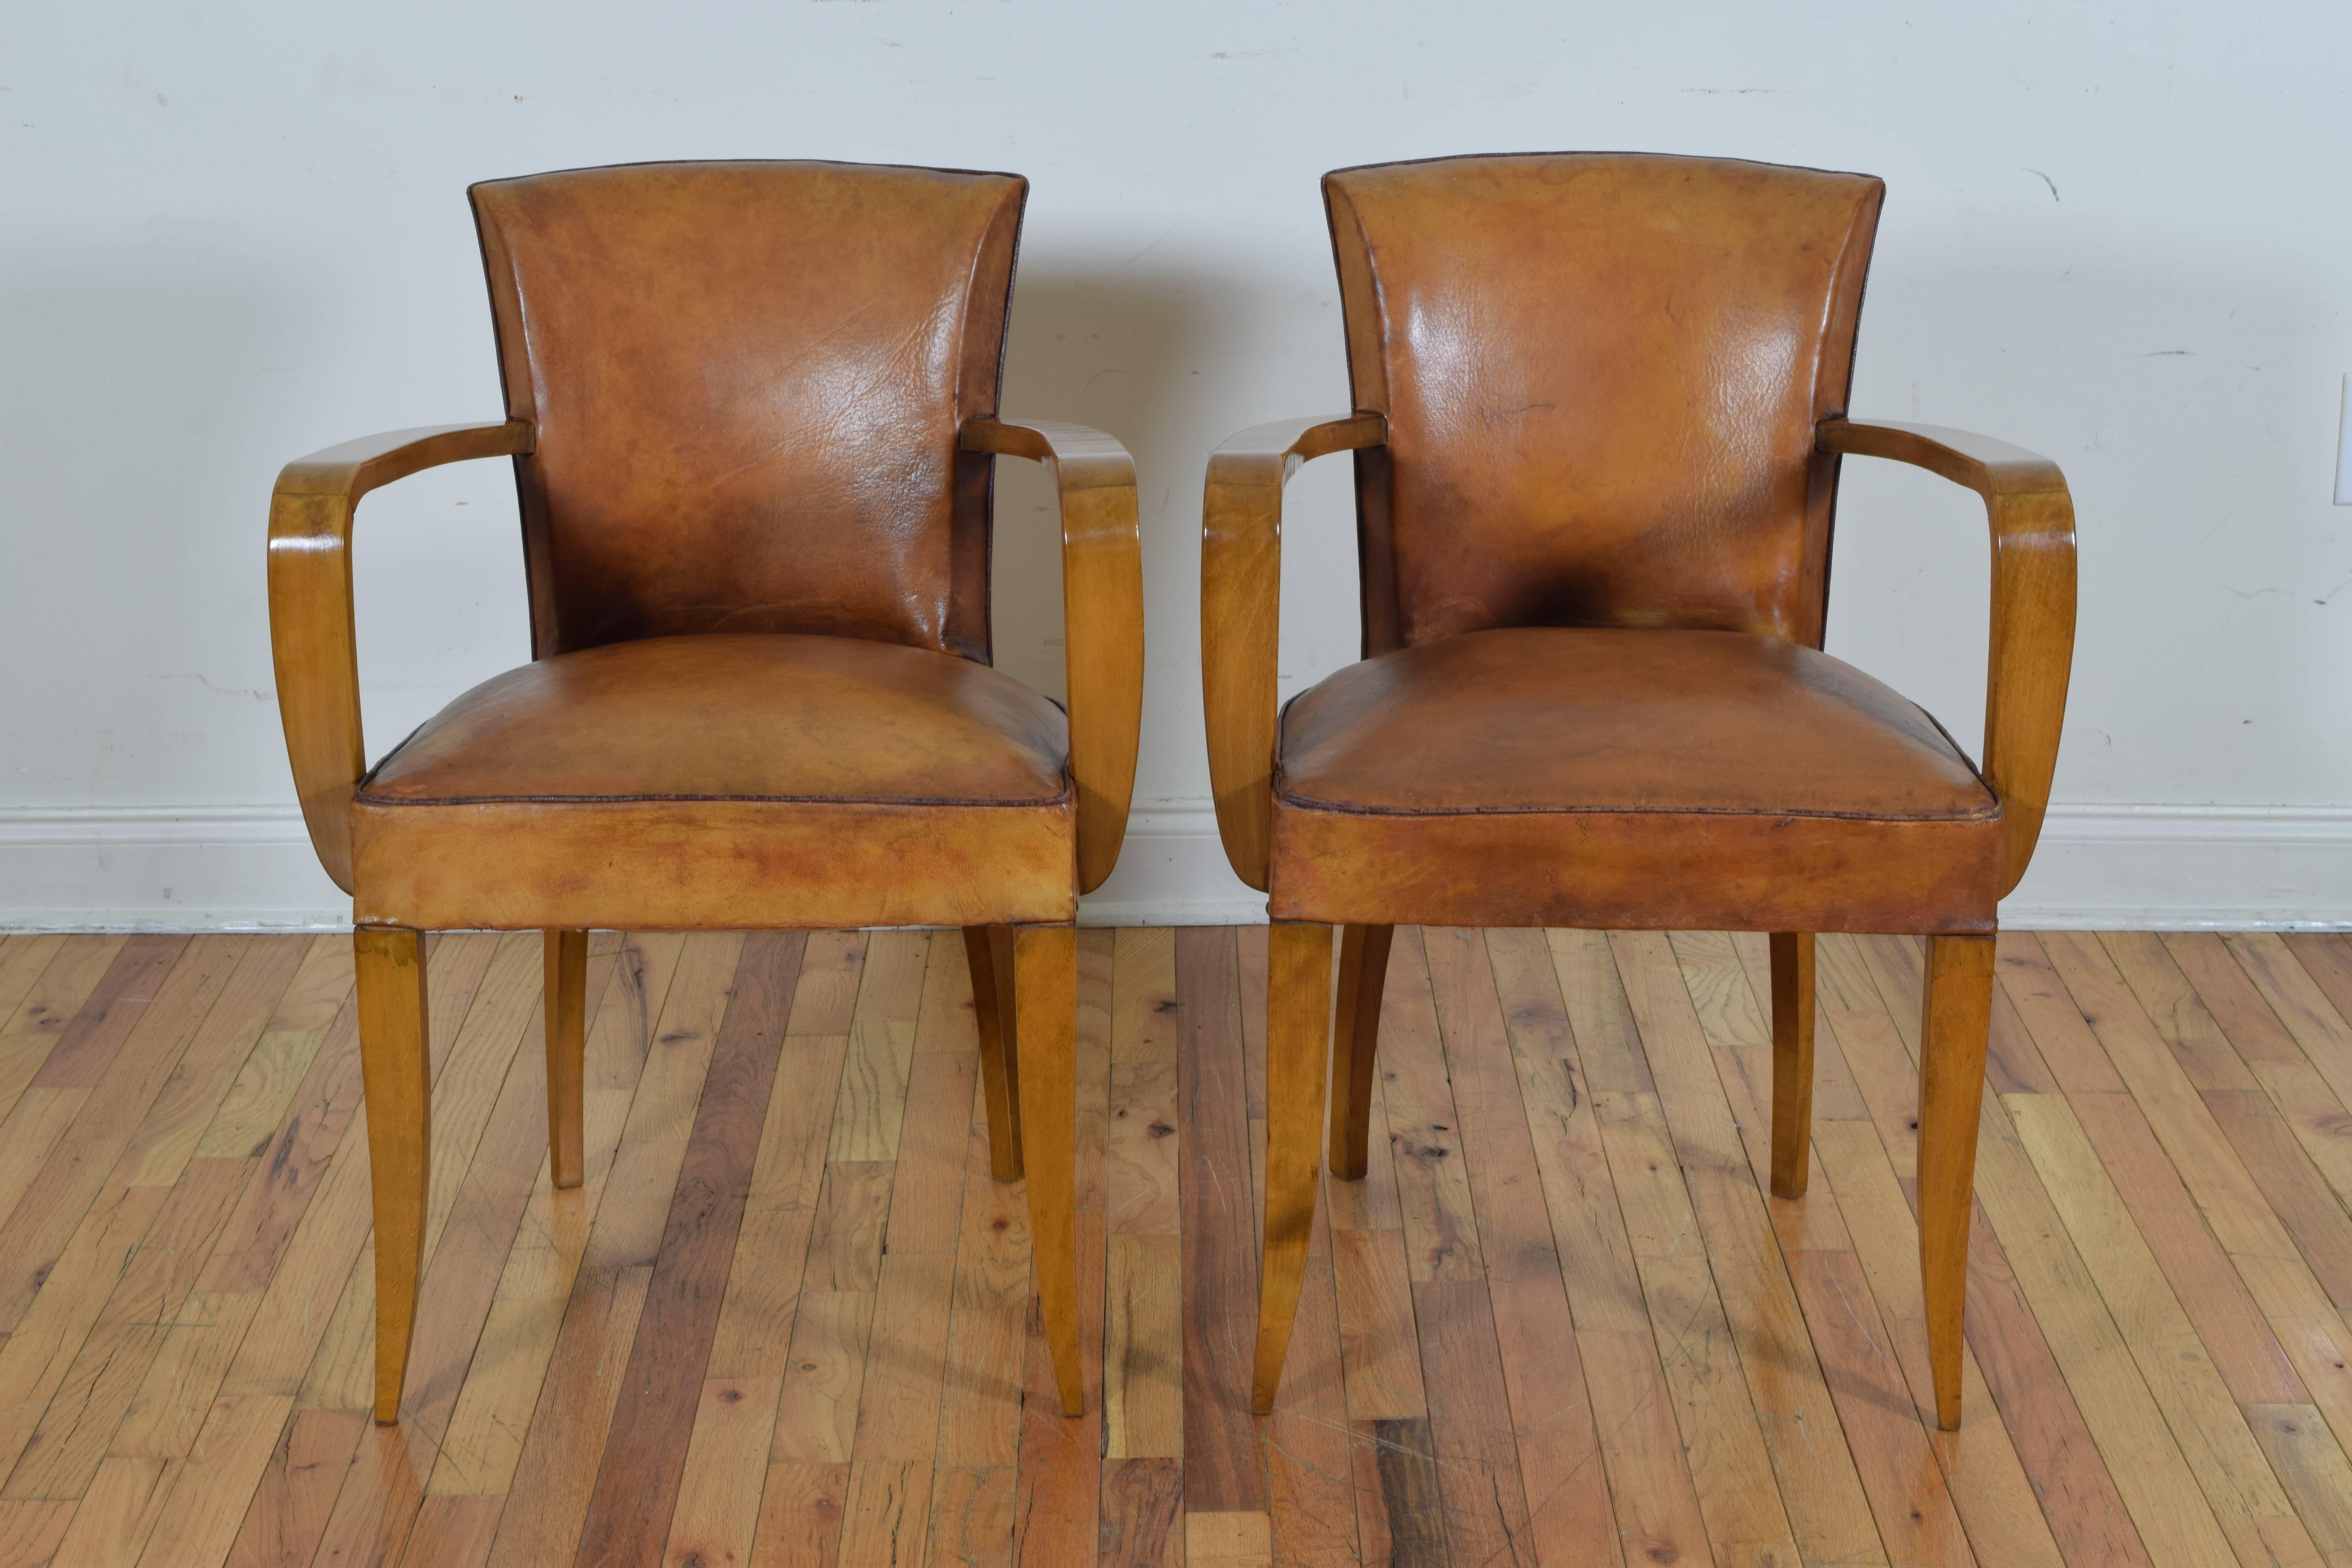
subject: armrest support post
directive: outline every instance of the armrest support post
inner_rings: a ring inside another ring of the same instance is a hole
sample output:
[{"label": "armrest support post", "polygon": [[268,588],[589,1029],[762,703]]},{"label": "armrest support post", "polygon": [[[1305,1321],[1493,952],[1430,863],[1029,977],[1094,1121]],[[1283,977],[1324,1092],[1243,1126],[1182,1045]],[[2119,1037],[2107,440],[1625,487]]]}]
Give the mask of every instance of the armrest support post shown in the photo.
[{"label": "armrest support post", "polygon": [[1066,681],[1070,730],[1070,769],[1077,792],[1077,887],[1082,893],[1099,886],[1116,865],[1129,816],[1139,740],[1144,652],[1139,503],[1132,458],[1114,437],[1076,424],[982,417],[967,421],[961,431],[963,449],[1026,458],[1045,464],[1055,479],[1062,525]]},{"label": "armrest support post", "polygon": [[271,637],[278,699],[292,770],[305,821],[322,866],[341,889],[352,891],[352,851],[348,809],[352,789],[366,769],[353,620],[351,532],[357,502],[367,491],[432,466],[467,458],[528,453],[534,433],[529,423],[510,421],[501,425],[435,426],[393,432],[331,447],[286,466],[272,496],[268,552]]},{"label": "armrest support post", "polygon": [[1286,482],[1304,462],[1329,453],[1378,447],[1386,439],[1385,419],[1381,415],[1360,413],[1344,417],[1284,420],[1250,428],[1227,440],[1210,458],[1204,499],[1202,581],[1202,639],[1204,698],[1213,797],[1220,833],[1231,866],[1244,883],[1264,891],[1267,887],[1276,736],[1282,495]]},{"label": "armrest support post", "polygon": [[2048,806],[2069,683],[2076,608],[2076,553],[2072,500],[2061,470],[2047,459],[1997,440],[1935,426],[1834,419],[1820,425],[1816,443],[1822,451],[1890,458],[1928,469],[1977,492],[1986,503],[1993,556],[1985,731],[1980,768],[2002,805],[2004,820],[2000,894],[2005,897],[2022,877],[2031,860]]}]

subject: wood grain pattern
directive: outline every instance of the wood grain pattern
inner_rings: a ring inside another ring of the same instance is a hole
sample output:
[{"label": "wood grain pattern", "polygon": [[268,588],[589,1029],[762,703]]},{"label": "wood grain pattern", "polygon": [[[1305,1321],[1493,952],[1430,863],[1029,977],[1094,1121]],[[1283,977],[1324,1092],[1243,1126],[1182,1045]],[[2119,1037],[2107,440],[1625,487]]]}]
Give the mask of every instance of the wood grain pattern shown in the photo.
[{"label": "wood grain pattern", "polygon": [[[1241,1000],[1271,973],[1226,931],[1087,936],[1076,970],[1075,1247],[1082,1376],[1107,1397],[1071,1423],[1034,1291],[1024,1191],[995,1181],[960,932],[823,938],[832,996],[799,997],[791,956],[737,936],[594,938],[587,968],[582,1186],[555,1186],[535,1050],[541,944],[455,936],[431,943],[430,1048],[468,1146],[442,1200],[402,1426],[371,1424],[375,1297],[356,1005],[343,942],[233,938],[198,967],[101,989],[129,942],[0,943],[26,1040],[100,1029],[121,1030],[91,1083],[24,1091],[79,1095],[136,1078],[142,1109],[0,1354],[0,1428],[17,1454],[0,1487],[0,1563],[545,1563],[611,1549],[668,1562],[1059,1563],[1829,1561],[2010,1565],[2327,1563],[2352,1551],[2352,1331],[2335,1299],[2337,1197],[2308,1139],[2339,1099],[2312,1053],[2332,1050],[2336,950],[2314,943],[2052,934],[2003,941],[1970,1245],[1964,1428],[1941,1433],[1915,1208],[1923,951],[1903,941],[1819,939],[1814,1153],[1804,1199],[1769,1199],[1769,962],[1761,938],[1397,931],[1391,1044],[1374,1080],[1365,1177],[1328,1181],[1307,1232],[1289,1366],[1271,1418],[1246,1410],[1258,1218],[1251,1193],[1252,1056]],[[908,1038],[893,1159],[827,1159],[844,1115],[872,1124],[876,1099],[842,1082],[854,1025]]]},{"label": "wood grain pattern", "polygon": [[799,932],[761,932],[747,938],[679,1173],[602,1462],[574,1559],[578,1564],[641,1564],[659,1558],[675,1503],[736,1243],[805,937]]}]

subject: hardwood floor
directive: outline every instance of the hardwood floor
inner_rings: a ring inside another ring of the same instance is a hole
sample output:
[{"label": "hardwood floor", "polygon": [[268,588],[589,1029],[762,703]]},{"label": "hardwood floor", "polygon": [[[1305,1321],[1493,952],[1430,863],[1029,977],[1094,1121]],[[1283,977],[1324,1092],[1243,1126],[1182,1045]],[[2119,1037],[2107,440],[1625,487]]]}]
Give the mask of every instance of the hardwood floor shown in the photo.
[{"label": "hardwood floor", "polygon": [[592,938],[583,1186],[558,1194],[547,1174],[538,936],[446,935],[431,954],[435,1136],[424,1291],[402,1425],[372,1426],[373,1254],[347,939],[18,935],[0,952],[0,1568],[78,1564],[2256,1564],[2352,1566],[2352,939],[2336,935],[2012,934],[2002,939],[1978,1181],[1963,1431],[1934,1430],[1912,1205],[1921,950],[1905,938],[1821,938],[1812,1171],[1804,1200],[1769,1198],[1769,963],[1762,936],[1400,929],[1391,963],[1367,1178],[1326,1184],[1278,1409],[1249,1415],[1262,1155],[1264,930],[1081,933],[1078,1195],[1091,1413],[1065,1421],[1030,1292],[1022,1189],[992,1180],[961,935],[950,931]]}]

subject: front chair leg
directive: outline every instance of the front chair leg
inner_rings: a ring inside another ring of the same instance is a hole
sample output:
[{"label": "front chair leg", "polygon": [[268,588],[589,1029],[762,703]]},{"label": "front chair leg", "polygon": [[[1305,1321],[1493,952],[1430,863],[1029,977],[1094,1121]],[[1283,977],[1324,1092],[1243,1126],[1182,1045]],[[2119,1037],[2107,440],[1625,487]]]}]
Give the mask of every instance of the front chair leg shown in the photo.
[{"label": "front chair leg", "polygon": [[585,930],[553,930],[543,932],[543,996],[551,1166],[555,1188],[577,1188],[583,1181],[583,1097],[586,974],[589,934]]},{"label": "front chair leg", "polygon": [[421,933],[413,930],[362,929],[353,933],[358,1015],[372,1175],[376,1281],[376,1362],[375,1421],[385,1426],[397,1422],[413,1330],[422,1263],[430,1157],[430,1079],[425,964]]},{"label": "front chair leg", "polygon": [[1017,1031],[1024,1059],[1017,1084],[1021,1125],[1037,1137],[1034,1147],[1024,1145],[1033,1252],[1041,1312],[1065,1414],[1074,1417],[1084,1415],[1075,1225],[1075,1107],[1076,945],[1074,925],[1015,927],[1013,938]]},{"label": "front chair leg", "polygon": [[1995,949],[1992,936],[1938,936],[1928,942],[1921,1038],[1921,1084],[1917,1181],[1924,1299],[1938,1423],[1948,1432],[1960,1426],[1964,1314],[1974,1164],[1987,1053]]},{"label": "front chair leg", "polygon": [[1771,1193],[1790,1200],[1803,1196],[1808,1184],[1815,1024],[1814,934],[1774,932],[1769,939],[1773,1055],[1771,1116]]},{"label": "front chair leg", "polygon": [[962,929],[973,995],[993,1178],[1003,1183],[1019,1180],[1023,1174],[1014,973],[1014,927],[969,927]]},{"label": "front chair leg", "polygon": [[1317,1194],[1318,1133],[1323,1118],[1331,977],[1330,928],[1316,923],[1276,922],[1269,932],[1265,1241],[1254,1385],[1254,1409],[1260,1415],[1272,1413],[1303,1280]]},{"label": "front chair leg", "polygon": [[1368,1170],[1370,1100],[1382,991],[1393,931],[1392,925],[1350,925],[1343,927],[1331,1058],[1333,1079],[1329,1100],[1329,1168],[1334,1175],[1349,1181],[1362,1178]]}]

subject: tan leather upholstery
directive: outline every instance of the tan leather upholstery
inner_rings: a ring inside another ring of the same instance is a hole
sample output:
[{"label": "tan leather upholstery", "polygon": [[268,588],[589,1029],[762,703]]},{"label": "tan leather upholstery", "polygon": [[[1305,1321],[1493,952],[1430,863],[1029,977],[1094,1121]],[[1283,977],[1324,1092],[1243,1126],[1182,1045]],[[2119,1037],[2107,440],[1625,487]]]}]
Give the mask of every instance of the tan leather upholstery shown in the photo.
[{"label": "tan leather upholstery", "polygon": [[1068,732],[1061,710],[1009,677],[954,655],[844,637],[739,635],[650,638],[557,656],[498,676],[458,699],[381,762],[361,784],[353,801],[358,919],[427,928],[591,925],[622,909],[646,927],[727,928],[819,923],[974,925],[1074,919],[1074,796],[1064,773]]},{"label": "tan leather upholstery", "polygon": [[1874,178],[1732,161],[1627,154],[1549,154],[1453,158],[1338,171],[1325,180],[1347,323],[1354,407],[1387,416],[1387,450],[1360,458],[1367,653],[1485,627],[1524,626],[1677,626],[1764,633],[1820,645],[1835,459],[1814,453],[1816,422],[1845,406],[1856,319],[1884,186]]},{"label": "tan leather upholstery", "polygon": [[1284,717],[1275,794],[1271,911],[1275,918],[1330,922],[1919,931],[1992,930],[2000,837],[2000,807],[1967,760],[1926,713],[1878,682],[1827,655],[1770,637],[1718,632],[1522,628],[1476,632],[1423,644],[1349,666],[1297,698]]},{"label": "tan leather upholstery", "polygon": [[1025,181],[1014,175],[812,163],[653,164],[577,170],[473,186],[510,417],[536,426],[536,449],[518,461],[538,655],[643,637],[710,631],[835,633],[988,657],[988,457],[958,450],[961,421],[995,412],[1003,329]]}]

